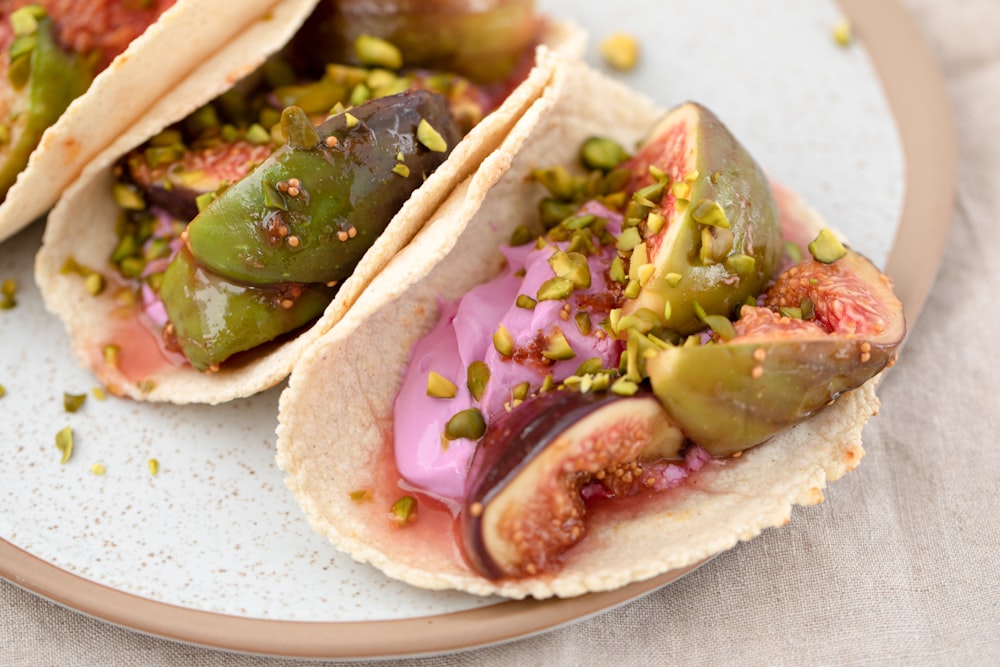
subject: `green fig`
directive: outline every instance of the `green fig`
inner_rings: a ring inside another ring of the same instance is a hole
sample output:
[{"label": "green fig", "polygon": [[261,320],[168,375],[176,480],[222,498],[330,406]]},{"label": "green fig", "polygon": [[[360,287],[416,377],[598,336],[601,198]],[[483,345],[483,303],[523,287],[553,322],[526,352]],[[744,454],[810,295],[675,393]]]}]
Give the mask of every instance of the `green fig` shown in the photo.
[{"label": "green fig", "polygon": [[698,104],[688,103],[671,110],[655,128],[631,163],[638,176],[633,199],[626,212],[626,225],[637,225],[642,232],[642,241],[629,248],[633,266],[629,275],[639,276],[637,296],[624,304],[625,315],[645,308],[659,317],[664,327],[685,335],[705,328],[697,309],[699,305],[707,314],[728,316],[749,297],[757,294],[770,282],[783,247],[777,208],[766,177],[760,167],[713,113]]},{"label": "green fig", "polygon": [[714,456],[727,456],[763,442],[780,431],[806,419],[845,392],[859,386],[893,363],[906,331],[902,308],[886,277],[864,257],[849,250],[845,256],[829,264],[810,259],[785,270],[761,300],[763,307],[743,306],[741,319],[734,323],[735,337],[699,345],[674,346],[658,350],[645,364],[654,392],[682,432]]}]

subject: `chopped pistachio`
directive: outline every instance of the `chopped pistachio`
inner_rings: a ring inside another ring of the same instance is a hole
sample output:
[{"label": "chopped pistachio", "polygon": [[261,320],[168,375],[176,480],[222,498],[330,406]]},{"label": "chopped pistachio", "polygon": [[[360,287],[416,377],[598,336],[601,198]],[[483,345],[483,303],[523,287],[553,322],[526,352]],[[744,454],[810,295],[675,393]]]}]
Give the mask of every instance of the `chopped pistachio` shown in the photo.
[{"label": "chopped pistachio", "polygon": [[705,324],[723,340],[730,340],[736,336],[736,331],[731,321],[722,315],[707,315],[704,319]]},{"label": "chopped pistachio", "polygon": [[359,489],[351,492],[349,495],[350,499],[356,503],[367,502],[372,500],[374,496],[372,489]]},{"label": "chopped pistachio", "polygon": [[591,225],[597,218],[597,216],[590,214],[585,214],[581,215],[577,215],[564,219],[561,223],[564,228],[571,230],[577,230],[584,229]]},{"label": "chopped pistachio", "polygon": [[638,297],[641,289],[641,286],[638,280],[634,279],[630,279],[623,291],[624,296],[629,299],[634,299]]},{"label": "chopped pistachio", "polygon": [[591,276],[586,256],[576,252],[565,252],[560,250],[555,252],[549,257],[548,262],[556,276],[570,281],[575,288],[584,289],[589,288],[591,284]]},{"label": "chopped pistachio", "polygon": [[629,158],[628,153],[616,142],[610,139],[602,137],[591,137],[584,142],[581,148],[580,158],[585,167],[607,172],[613,170]]},{"label": "chopped pistachio", "polygon": [[99,401],[104,401],[107,397],[105,390],[101,387],[93,387],[91,392],[95,399]]},{"label": "chopped pistachio", "polygon": [[3,280],[0,284],[0,293],[5,296],[12,297],[18,292],[18,284],[16,280],[11,278]]},{"label": "chopped pistachio", "polygon": [[657,182],[640,189],[633,194],[633,200],[639,204],[648,208],[652,208],[659,204],[662,199],[664,193],[665,187],[664,183]]},{"label": "chopped pistachio", "polygon": [[541,355],[545,358],[556,361],[568,360],[573,358],[577,355],[563,333],[557,326],[547,335],[547,344]]},{"label": "chopped pistachio", "polygon": [[64,392],[63,399],[64,411],[71,413],[76,413],[86,400],[86,394],[72,394]]},{"label": "chopped pistachio", "polygon": [[656,268],[654,264],[650,263],[639,265],[637,272],[639,285],[642,286],[646,285],[653,276]]},{"label": "chopped pistachio", "polygon": [[513,398],[519,400],[523,401],[527,398],[530,391],[530,383],[526,381],[515,386],[512,393]]},{"label": "chopped pistachio", "polygon": [[369,86],[364,83],[359,83],[351,91],[348,102],[352,106],[359,106],[372,98],[373,94]]},{"label": "chopped pistachio", "polygon": [[688,200],[690,198],[691,188],[691,184],[686,181],[678,181],[671,184],[670,189],[675,198]]},{"label": "chopped pistachio", "polygon": [[833,26],[832,33],[833,39],[839,46],[846,47],[850,45],[853,39],[853,33],[851,23],[845,19],[842,19]]},{"label": "chopped pistachio", "polygon": [[808,246],[808,250],[817,261],[827,264],[833,263],[843,257],[847,254],[847,250],[834,233],[828,228],[823,228],[815,239]]},{"label": "chopped pistachio", "polygon": [[658,234],[665,227],[666,218],[660,213],[656,211],[651,211],[647,217],[646,221],[647,223],[647,229],[649,234]]},{"label": "chopped pistachio", "polygon": [[512,333],[501,323],[492,338],[494,347],[501,356],[507,357],[512,356],[514,349],[514,339]]},{"label": "chopped pistachio", "polygon": [[55,437],[55,444],[57,448],[62,454],[60,463],[65,463],[71,458],[73,447],[73,434],[70,425],[58,431]]},{"label": "chopped pistachio", "polygon": [[621,377],[611,384],[610,391],[616,395],[625,396],[631,396],[638,392],[639,386],[637,383],[631,381],[624,377]]},{"label": "chopped pistachio", "polygon": [[260,123],[254,123],[247,129],[246,136],[247,141],[256,145],[262,145],[270,143],[271,139],[270,133]]},{"label": "chopped pistachio", "polygon": [[483,362],[478,360],[471,363],[467,370],[467,387],[475,399],[479,402],[483,397],[491,375],[489,367]]},{"label": "chopped pistachio", "polygon": [[612,281],[619,283],[625,283],[627,278],[625,274],[622,259],[617,255],[612,261],[609,271],[609,276]]},{"label": "chopped pistachio", "polygon": [[410,170],[408,166],[402,163],[397,163],[391,170],[391,172],[403,177],[408,177],[410,174]]},{"label": "chopped pistachio", "polygon": [[603,368],[602,360],[598,357],[594,357],[588,359],[580,364],[580,366],[575,370],[575,375],[580,376],[597,374],[601,372]]},{"label": "chopped pistachio", "polygon": [[592,329],[592,324],[590,316],[588,312],[581,310],[574,315],[574,320],[580,333],[584,335],[589,335]]},{"label": "chopped pistachio", "polygon": [[90,470],[92,474],[99,476],[103,476],[105,474],[106,470],[105,466],[100,463],[95,463],[90,466]]},{"label": "chopped pistachio", "polygon": [[361,63],[365,65],[397,70],[403,66],[403,55],[401,50],[393,44],[385,40],[371,35],[364,34],[357,37],[354,43],[354,50]]},{"label": "chopped pistachio", "polygon": [[119,182],[115,182],[112,186],[112,195],[114,200],[120,208],[127,210],[140,210],[144,209],[146,205],[143,197],[136,187],[129,184]]},{"label": "chopped pistachio", "polygon": [[800,303],[800,310],[802,319],[811,320],[815,319],[815,306],[813,301],[808,297],[804,297]]},{"label": "chopped pistachio", "polygon": [[730,225],[727,217],[725,211],[719,203],[711,199],[702,199],[697,202],[691,212],[691,216],[694,221],[698,223],[715,227],[729,228]]},{"label": "chopped pistachio", "polygon": [[0,385],[0,398],[3,398],[6,394],[6,389],[1,383]]},{"label": "chopped pistachio", "polygon": [[547,280],[541,284],[536,295],[538,301],[555,300],[565,299],[573,292],[574,286],[573,282],[566,278],[562,278],[557,276]]},{"label": "chopped pistachio", "polygon": [[443,137],[427,120],[422,118],[418,125],[417,132],[417,140],[424,146],[433,152],[438,152],[442,153],[448,151],[448,146],[446,141]]},{"label": "chopped pistachio", "polygon": [[715,226],[706,226],[701,228],[701,245],[699,251],[699,257],[703,265],[716,264],[724,260],[732,249],[735,241],[734,233],[727,228]]},{"label": "chopped pistachio", "polygon": [[672,303],[668,300],[665,302],[663,315],[665,320],[669,321],[672,315]]},{"label": "chopped pistachio", "polygon": [[286,138],[287,144],[293,148],[308,150],[314,149],[321,141],[315,127],[307,114],[302,108],[295,106],[288,106],[282,111],[280,124],[282,133]]},{"label": "chopped pistachio", "polygon": [[457,392],[457,386],[448,379],[431,370],[428,375],[426,395],[436,398],[449,399],[454,398]]},{"label": "chopped pistachio", "polygon": [[557,226],[565,219],[572,216],[575,211],[575,205],[555,198],[548,197],[540,200],[538,207],[540,221],[545,229],[551,229]]},{"label": "chopped pistachio", "polygon": [[401,497],[393,503],[390,509],[389,516],[391,522],[393,526],[401,528],[416,520],[417,516],[417,500],[412,496],[406,495]]},{"label": "chopped pistachio", "polygon": [[631,35],[621,32],[615,32],[608,35],[600,44],[600,52],[607,64],[616,70],[627,71],[636,67],[639,56],[639,45],[637,40]]},{"label": "chopped pistachio", "polygon": [[531,231],[525,225],[520,225],[513,230],[509,243],[509,245],[516,247],[526,245],[534,239],[534,236]]},{"label": "chopped pistachio", "polygon": [[32,4],[18,9],[10,14],[9,19],[13,32],[17,36],[21,36],[34,34],[37,30],[38,26],[38,21],[46,17],[46,12],[44,8],[36,4]]},{"label": "chopped pistachio", "polygon": [[527,295],[521,294],[516,298],[515,304],[517,307],[529,310],[533,310],[537,304],[536,300]]},{"label": "chopped pistachio", "polygon": [[574,179],[565,168],[561,166],[545,169],[537,169],[532,172],[532,177],[547,189],[551,195],[559,200],[572,200],[574,192]]},{"label": "chopped pistachio", "polygon": [[616,242],[616,246],[619,251],[626,252],[631,250],[642,241],[639,231],[635,227],[631,227],[624,230],[619,236]]},{"label": "chopped pistachio", "polygon": [[109,344],[104,346],[103,351],[103,357],[105,365],[112,367],[118,367],[120,348],[117,344]]},{"label": "chopped pistachio", "polygon": [[797,307],[783,307],[785,306],[779,308],[780,315],[793,319],[802,319],[802,313],[801,308]]},{"label": "chopped pistachio", "polygon": [[355,116],[350,113],[345,112],[344,115],[346,125],[350,130],[356,127],[360,124],[360,120]]},{"label": "chopped pistachio", "polygon": [[147,460],[147,468],[150,475],[155,476],[159,473],[159,461],[155,458],[151,458]]},{"label": "chopped pistachio", "polygon": [[446,423],[444,435],[447,440],[454,440],[462,438],[466,438],[472,440],[478,440],[485,432],[486,428],[486,424],[482,414],[477,408],[470,408],[457,413]]}]

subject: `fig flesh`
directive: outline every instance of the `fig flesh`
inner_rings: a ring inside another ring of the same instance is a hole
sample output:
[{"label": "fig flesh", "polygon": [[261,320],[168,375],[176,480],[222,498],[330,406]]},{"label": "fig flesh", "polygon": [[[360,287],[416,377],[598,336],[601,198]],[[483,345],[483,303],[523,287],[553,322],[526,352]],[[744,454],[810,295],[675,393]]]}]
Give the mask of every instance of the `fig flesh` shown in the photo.
[{"label": "fig flesh", "polygon": [[473,459],[467,483],[467,497],[461,519],[462,541],[468,560],[478,572],[490,578],[529,576],[557,568],[563,552],[583,538],[586,530],[586,510],[581,491],[585,485],[599,480],[612,495],[623,490],[622,485],[643,485],[644,463],[680,460],[685,438],[670,422],[657,399],[647,392],[624,398],[611,393],[580,393],[573,391],[552,391],[532,398],[491,424]]},{"label": "fig flesh", "polygon": [[[761,307],[743,306],[740,319],[734,323],[736,336],[726,341],[718,340],[702,345],[673,347],[661,350],[645,364],[654,391],[679,429],[713,456],[727,456],[763,442],[776,433],[808,418],[845,392],[858,387],[892,363],[906,332],[901,305],[892,291],[889,279],[860,254],[849,250],[845,256],[829,265],[810,259],[788,268],[759,300]],[[780,314],[801,309],[807,303],[813,319],[803,319]]]},{"label": "fig flesh", "polygon": [[[625,304],[626,315],[644,309],[653,312],[666,328],[685,335],[704,328],[694,305],[699,304],[707,314],[728,316],[750,296],[760,293],[771,279],[783,248],[777,207],[765,174],[744,148],[712,112],[695,103],[687,103],[670,111],[652,132],[630,164],[638,180],[634,183],[642,216],[644,258],[632,253],[632,263],[648,263],[655,267],[651,277],[644,280],[636,298]],[[645,193],[655,193],[656,199],[641,196]]]}]

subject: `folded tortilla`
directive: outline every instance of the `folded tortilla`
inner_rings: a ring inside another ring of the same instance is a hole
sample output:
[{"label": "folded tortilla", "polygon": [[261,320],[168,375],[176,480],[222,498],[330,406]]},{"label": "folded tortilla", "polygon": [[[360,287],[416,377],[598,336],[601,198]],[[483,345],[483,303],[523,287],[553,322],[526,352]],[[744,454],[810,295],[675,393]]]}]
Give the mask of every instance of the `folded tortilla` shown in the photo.
[{"label": "folded tortilla", "polygon": [[275,32],[281,24],[293,21],[302,22],[317,0],[249,0],[221,4],[213,0],[179,0],[120,54],[94,80],[84,94],[74,100],[54,125],[47,129],[25,168],[0,204],[0,243],[47,212],[88,163],[124,135],[135,136],[135,129],[148,121],[156,114],[151,108],[175,89],[182,80],[204,64],[221,46],[235,39],[250,46],[254,37]]},{"label": "folded tortilla", "polygon": [[[515,227],[537,219],[536,203],[544,191],[528,177],[533,169],[575,162],[580,144],[591,135],[609,136],[627,146],[635,145],[660,113],[650,101],[582,65],[567,62],[482,169],[458,189],[418,235],[368,287],[344,318],[301,357],[280,400],[277,462],[312,527],[353,558],[370,563],[392,577],[429,589],[456,589],[482,595],[495,594],[512,598],[566,596],[610,589],[698,563],[770,527],[787,524],[793,506],[822,502],[824,485],[854,468],[862,458],[861,433],[865,421],[878,410],[873,381],[843,396],[817,416],[701,476],[697,483],[666,494],[633,520],[622,522],[599,512],[588,516],[588,534],[558,572],[521,579],[491,580],[476,573],[463,561],[448,529],[435,541],[389,527],[388,509],[405,491],[391,482],[394,473],[392,433],[393,399],[401,384],[413,345],[431,329],[438,317],[440,300],[452,300],[495,275],[503,265],[499,245],[507,243]],[[817,215],[800,204],[794,204],[799,215]]]},{"label": "folded tortilla", "polygon": [[[103,350],[108,344],[128,345],[136,342],[128,332],[115,332],[115,321],[121,321],[121,309],[110,289],[96,298],[88,293],[79,275],[65,275],[60,271],[70,256],[81,265],[97,269],[106,266],[117,242],[116,223],[120,211],[111,194],[112,168],[119,157],[210,101],[261,65],[267,57],[288,43],[309,14],[314,1],[287,0],[275,8],[268,22],[258,22],[204,62],[203,66],[161,99],[134,125],[86,168],[50,213],[34,274],[48,309],[61,317],[69,332],[76,355],[114,393],[140,400],[213,404],[258,393],[285,379],[301,352],[341,318],[368,283],[411,238],[457,185],[485,161],[550,81],[557,57],[579,58],[586,38],[578,27],[565,23],[547,23],[532,70],[501,104],[473,128],[453,150],[448,160],[412,195],[346,281],[342,282],[337,295],[315,323],[286,342],[262,346],[245,362],[224,364],[218,372],[200,373],[188,365],[163,366],[141,378],[125,377],[115,366],[105,363]],[[150,354],[157,354],[156,343],[148,343]]]}]

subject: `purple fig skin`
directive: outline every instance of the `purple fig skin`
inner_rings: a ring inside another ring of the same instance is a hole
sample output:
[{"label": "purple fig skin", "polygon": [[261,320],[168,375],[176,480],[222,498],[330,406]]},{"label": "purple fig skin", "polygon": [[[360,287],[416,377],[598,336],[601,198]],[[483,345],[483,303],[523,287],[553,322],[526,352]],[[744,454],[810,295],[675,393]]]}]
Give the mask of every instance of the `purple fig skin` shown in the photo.
[{"label": "purple fig skin", "polygon": [[562,553],[582,538],[586,532],[585,509],[580,489],[598,473],[640,459],[678,459],[685,440],[680,432],[670,424],[658,401],[648,392],[625,398],[608,392],[580,393],[573,391],[553,391],[530,399],[491,425],[472,462],[467,483],[468,494],[460,521],[460,532],[466,557],[475,570],[490,579],[536,575],[557,566]]}]

